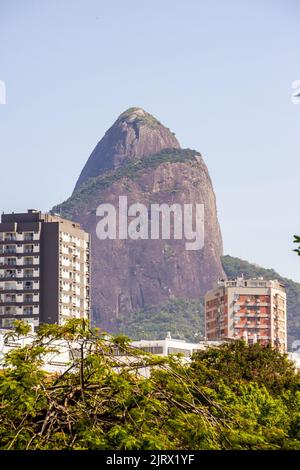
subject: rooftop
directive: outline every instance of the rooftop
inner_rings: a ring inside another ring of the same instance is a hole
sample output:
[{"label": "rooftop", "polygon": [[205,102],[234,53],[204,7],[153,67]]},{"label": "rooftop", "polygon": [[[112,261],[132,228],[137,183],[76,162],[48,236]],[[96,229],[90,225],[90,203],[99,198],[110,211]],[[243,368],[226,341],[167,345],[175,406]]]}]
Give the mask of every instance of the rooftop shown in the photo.
[{"label": "rooftop", "polygon": [[221,279],[216,282],[216,287],[251,287],[255,288],[260,287],[271,287],[279,289],[285,290],[285,286],[276,279],[272,280],[264,279],[263,277],[251,278],[245,279],[243,275],[234,279]]}]

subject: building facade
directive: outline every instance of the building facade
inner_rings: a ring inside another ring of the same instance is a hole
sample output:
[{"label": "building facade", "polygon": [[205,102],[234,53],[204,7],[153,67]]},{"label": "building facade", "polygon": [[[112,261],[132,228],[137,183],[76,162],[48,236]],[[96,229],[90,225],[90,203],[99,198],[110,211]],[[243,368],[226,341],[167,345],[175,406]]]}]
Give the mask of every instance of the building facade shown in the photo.
[{"label": "building facade", "polygon": [[61,324],[69,318],[90,318],[90,235],[82,230],[79,224],[50,214],[45,214],[35,210],[28,210],[28,212],[19,214],[2,214],[0,226],[0,328],[8,328],[12,326],[14,319],[24,319],[34,327],[38,327],[39,323],[54,323]]},{"label": "building facade", "polygon": [[245,279],[242,277],[235,280],[222,280],[217,283],[216,288],[208,292],[205,297],[205,335],[208,340],[218,340],[227,338],[238,339],[243,339],[250,344],[257,342],[263,345],[272,344],[270,345],[283,353],[287,350],[286,305],[286,294],[284,286],[276,280],[264,280],[263,278],[253,279]]},{"label": "building facade", "polygon": [[169,332],[164,340],[142,340],[132,341],[131,344],[133,347],[143,351],[157,355],[164,356],[168,356],[172,354],[182,354],[184,357],[189,358],[197,351],[206,349],[209,347],[216,347],[222,344],[224,341],[201,341],[197,343],[191,343],[184,340],[172,338]]}]

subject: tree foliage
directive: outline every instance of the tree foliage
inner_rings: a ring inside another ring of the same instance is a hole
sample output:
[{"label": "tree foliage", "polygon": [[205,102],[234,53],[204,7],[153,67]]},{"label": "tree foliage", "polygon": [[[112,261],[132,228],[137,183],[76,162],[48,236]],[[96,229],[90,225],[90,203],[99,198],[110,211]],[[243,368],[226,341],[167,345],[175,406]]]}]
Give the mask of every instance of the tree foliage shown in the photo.
[{"label": "tree foliage", "polygon": [[[152,449],[300,449],[300,399],[299,376],[285,356],[269,348],[264,348],[258,345],[248,346],[241,342],[231,343],[196,353],[189,366],[177,356],[159,357],[132,348],[125,336],[108,337],[92,328],[84,321],[72,320],[63,326],[45,325],[41,327],[33,343],[21,349],[12,350],[6,357],[5,367],[0,376],[0,449],[112,449],[117,450]],[[57,340],[68,341],[71,349],[74,342],[84,354],[78,354],[64,374],[47,374],[41,370],[42,356],[57,345]],[[151,367],[151,376],[145,379],[139,372],[147,366]],[[25,334],[19,323],[15,334]]]},{"label": "tree foliage", "polygon": [[295,251],[300,257],[300,237],[298,235],[294,235],[294,244],[295,242],[298,246],[297,248],[292,251]]}]

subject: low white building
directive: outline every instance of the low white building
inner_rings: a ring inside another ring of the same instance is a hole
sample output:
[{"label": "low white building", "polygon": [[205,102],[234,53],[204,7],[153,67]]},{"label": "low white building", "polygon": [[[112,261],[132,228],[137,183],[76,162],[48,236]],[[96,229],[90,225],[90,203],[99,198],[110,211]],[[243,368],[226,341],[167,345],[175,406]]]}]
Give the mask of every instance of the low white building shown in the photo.
[{"label": "low white building", "polygon": [[300,369],[300,353],[298,352],[288,352],[288,357],[293,363],[294,361],[295,366],[299,371]]},{"label": "low white building", "polygon": [[[168,333],[166,338],[162,340],[148,340],[132,341],[132,347],[142,351],[154,354],[160,356],[168,356],[174,354],[181,354],[185,363],[190,362],[191,357],[197,350],[204,350],[209,347],[217,347],[225,341],[201,341],[198,343],[191,343],[179,339],[175,339]],[[65,372],[74,362],[79,356],[79,351],[80,345],[75,342],[71,342],[64,340],[56,340],[51,342],[51,347],[57,350],[44,355],[43,359],[44,363],[42,367],[46,372],[59,374]],[[22,348],[30,344],[34,341],[36,336],[34,332],[24,336],[11,336],[12,330],[0,329],[0,369],[4,367],[4,359],[6,354],[12,350]],[[126,365],[133,365],[137,359],[135,356],[126,356],[116,350],[119,366]],[[294,362],[296,368],[300,370],[300,352],[288,352],[288,358]],[[146,377],[150,377],[150,367],[146,366],[137,368],[137,374]],[[116,365],[114,369],[118,370],[120,368]],[[8,332],[11,335],[7,336]]]},{"label": "low white building", "polygon": [[162,356],[167,356],[173,354],[182,354],[184,357],[189,358],[198,350],[203,350],[209,347],[214,346],[218,346],[225,341],[201,341],[198,343],[192,343],[184,341],[185,340],[175,339],[171,337],[170,333],[168,333],[166,338],[162,340],[148,340],[132,341],[132,346],[143,351]]},{"label": "low white building", "polygon": [[[183,340],[175,339],[174,340],[169,333],[164,340],[147,340],[133,341],[131,344],[133,348],[146,352],[161,356],[167,356],[173,354],[182,354],[184,362],[189,362],[193,353],[200,349],[204,349],[210,346],[217,346],[223,342],[219,341],[204,341],[197,343],[190,343]],[[80,345],[75,342],[70,342],[62,339],[60,340],[51,341],[51,349],[55,348],[56,350],[45,355],[43,358],[44,363],[42,369],[50,373],[63,373],[69,368],[78,357]],[[25,336],[11,336],[12,330],[0,329],[0,368],[4,366],[4,359],[6,354],[13,349],[18,349],[30,344],[35,340],[35,333],[33,332]],[[116,354],[119,364],[133,364],[137,359],[133,356],[125,356],[116,349]],[[145,376],[149,376],[150,372],[150,368],[146,367],[139,370],[139,374]]]},{"label": "low white building", "polygon": [[[66,371],[74,361],[77,350],[79,346],[74,343],[72,345],[65,340],[56,340],[51,342],[51,348],[55,349],[57,350],[46,354],[43,358],[44,364],[42,369],[50,373],[62,373]],[[4,368],[4,358],[7,353],[15,349],[19,349],[31,344],[35,339],[35,333],[31,333],[25,336],[6,336],[13,332],[10,330],[0,329],[0,368]]]}]

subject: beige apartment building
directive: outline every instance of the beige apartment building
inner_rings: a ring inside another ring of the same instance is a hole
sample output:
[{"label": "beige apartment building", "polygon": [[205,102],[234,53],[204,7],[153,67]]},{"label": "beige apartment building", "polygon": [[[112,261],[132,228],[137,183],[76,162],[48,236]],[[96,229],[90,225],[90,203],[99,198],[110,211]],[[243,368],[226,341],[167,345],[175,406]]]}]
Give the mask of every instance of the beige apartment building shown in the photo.
[{"label": "beige apartment building", "polygon": [[50,214],[45,214],[35,210],[28,210],[27,213],[13,214],[2,214],[0,226],[0,328],[10,328],[16,319],[24,319],[35,328],[41,323],[52,323],[63,324],[66,319],[73,318],[90,318],[90,236],[81,228],[79,224]]},{"label": "beige apartment building", "polygon": [[284,286],[276,280],[265,280],[262,278],[245,279],[242,277],[234,280],[224,280],[218,281],[216,288],[208,292],[205,297],[205,333],[207,340],[236,339],[243,339],[250,344],[258,342],[263,345],[271,344],[271,346],[284,353],[287,349],[286,306],[286,294]]}]

